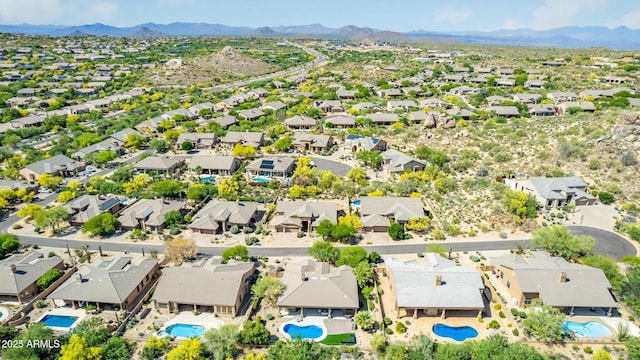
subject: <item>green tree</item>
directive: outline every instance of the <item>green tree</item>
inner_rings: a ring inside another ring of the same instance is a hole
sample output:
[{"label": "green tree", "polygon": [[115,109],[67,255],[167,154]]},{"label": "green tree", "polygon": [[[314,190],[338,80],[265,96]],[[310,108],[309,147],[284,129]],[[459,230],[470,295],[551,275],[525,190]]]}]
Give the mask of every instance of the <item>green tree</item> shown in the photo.
[{"label": "green tree", "polygon": [[126,136],[125,141],[125,146],[129,148],[139,149],[140,148],[144,145],[145,139],[144,137],[138,134],[134,133],[131,133]]},{"label": "green tree", "polygon": [[374,169],[380,169],[382,164],[384,160],[381,155],[381,151],[375,151],[363,150],[358,152],[357,152],[355,156],[357,160],[362,161],[366,165]]},{"label": "green tree", "polygon": [[588,256],[582,259],[582,263],[589,266],[601,269],[615,290],[619,291],[624,284],[625,280],[624,274],[620,273],[617,263],[614,259],[606,257],[599,255],[591,255],[593,256]]},{"label": "green tree", "polygon": [[218,191],[216,186],[212,184],[194,184],[188,188],[186,196],[188,200],[198,201],[202,201],[208,197],[212,197],[216,196]]},{"label": "green tree", "polygon": [[307,360],[329,360],[339,358],[339,351],[319,345],[316,341],[309,341],[306,339],[296,338],[294,339],[284,341],[280,340],[273,345],[269,347],[268,354],[268,359]]},{"label": "green tree", "polygon": [[66,203],[76,198],[76,192],[72,191],[61,191],[57,199],[57,202],[60,203]]},{"label": "green tree", "polygon": [[525,333],[530,335],[543,341],[556,342],[563,340],[566,335],[564,328],[564,324],[566,317],[560,310],[551,306],[542,304],[536,304],[528,313],[527,318],[523,320],[523,326]]},{"label": "green tree", "polygon": [[99,347],[91,347],[87,345],[87,341],[83,338],[77,335],[78,334],[74,334],[69,338],[69,343],[61,347],[60,356],[60,360],[98,360],[102,359],[102,349]]},{"label": "green tree", "polygon": [[58,230],[61,223],[65,221],[69,218],[69,214],[65,208],[61,206],[57,206],[48,210],[39,212],[34,219],[34,223],[37,227],[44,228],[50,227],[54,232]]},{"label": "green tree", "polygon": [[346,241],[352,239],[356,232],[355,228],[351,226],[343,224],[338,224],[332,229],[331,236],[333,238],[342,241]]},{"label": "green tree", "polygon": [[275,306],[280,295],[280,294],[284,288],[282,281],[278,278],[273,277],[265,275],[257,279],[255,284],[251,287],[251,291],[254,297],[264,300],[268,306]]},{"label": "green tree", "polygon": [[186,339],[174,348],[168,353],[167,360],[202,360],[206,358],[204,349],[202,343],[197,339]]},{"label": "green tree", "polygon": [[104,319],[93,317],[82,321],[73,329],[72,333],[86,340],[87,346],[92,347],[100,347],[104,345],[108,340],[111,336],[111,333],[104,323]]},{"label": "green tree", "polygon": [[364,330],[371,330],[375,322],[373,316],[367,311],[358,311],[355,316],[355,322],[358,327]]},{"label": "green tree", "polygon": [[266,345],[269,343],[271,335],[262,322],[261,317],[258,315],[254,321],[248,320],[245,324],[243,328],[238,335],[240,343],[244,345]]},{"label": "green tree", "polygon": [[232,259],[244,261],[248,261],[248,250],[246,246],[242,245],[238,245],[225,249],[222,253],[222,257],[225,264],[228,260]]},{"label": "green tree", "polygon": [[56,176],[52,176],[48,174],[44,174],[40,175],[37,179],[38,184],[43,187],[53,190],[57,188],[62,182],[62,177]]},{"label": "green tree", "polygon": [[[54,358],[58,350],[53,347],[48,347],[44,346],[40,347],[36,346],[29,347],[25,345],[25,346],[12,347],[5,349],[2,355],[2,359],[11,360],[21,360],[52,359]],[[43,323],[33,323],[27,327],[27,329],[19,333],[15,340],[22,341],[23,345],[29,342],[38,341],[54,343],[55,337],[52,330],[44,325]]]},{"label": "green tree", "polygon": [[274,149],[275,149],[279,151],[285,151],[291,148],[293,142],[291,137],[289,136],[285,136],[285,137],[278,139],[273,145]]},{"label": "green tree", "polygon": [[428,230],[431,226],[431,220],[428,216],[424,216],[419,218],[415,217],[410,218],[407,224],[407,230],[419,232],[424,232]]},{"label": "green tree", "polygon": [[174,198],[178,197],[181,193],[185,185],[181,182],[177,180],[171,179],[167,179],[161,181],[155,182],[151,184],[151,190],[159,196],[164,197]]},{"label": "green tree", "polygon": [[354,273],[356,277],[358,285],[361,289],[367,286],[372,286],[374,283],[375,277],[370,265],[364,262],[359,262],[354,269]]},{"label": "green tree", "polygon": [[317,241],[308,249],[307,253],[314,258],[319,261],[324,262],[328,262],[334,265],[339,257],[340,253],[339,249],[335,248],[330,242],[324,241]]},{"label": "green tree", "polygon": [[446,255],[448,250],[446,246],[437,244],[430,244],[432,245],[428,245],[424,252],[431,253],[436,253],[441,255],[442,257],[446,257]]},{"label": "green tree", "polygon": [[35,284],[40,290],[44,290],[46,289],[58,279],[63,275],[63,271],[59,270],[60,269],[52,268],[54,269],[50,269],[44,273],[41,277],[37,279]]},{"label": "green tree", "polygon": [[203,345],[210,357],[210,359],[217,360],[224,360],[229,358],[233,359],[239,354],[240,350],[237,345],[239,338],[238,326],[234,324],[226,324],[217,329],[211,329],[205,332],[203,336]]},{"label": "green tree", "polygon": [[368,263],[367,252],[363,247],[359,246],[352,246],[343,248],[340,252],[340,256],[336,262],[336,266],[347,265],[353,268],[355,268],[359,263],[363,262]]},{"label": "green tree", "polygon": [[164,337],[160,338],[153,336],[146,341],[141,351],[140,355],[143,360],[155,360],[161,358],[167,351],[169,347],[170,341],[168,337]]},{"label": "green tree", "polygon": [[13,234],[0,234],[0,258],[11,252],[16,250],[20,247],[20,243],[17,236]]},{"label": "green tree", "polygon": [[110,213],[103,213],[93,217],[83,224],[82,229],[82,233],[90,233],[94,235],[101,236],[105,236],[110,234],[114,232],[119,223],[116,217],[115,217]]},{"label": "green tree", "polygon": [[160,153],[164,153],[168,151],[169,149],[169,144],[166,140],[160,139],[153,139],[149,144],[149,148],[156,151]]},{"label": "green tree", "polygon": [[233,156],[242,157],[240,158],[246,159],[255,155],[257,152],[255,148],[251,146],[245,146],[239,143],[237,143],[234,147],[232,151]]},{"label": "green tree", "polygon": [[218,194],[222,197],[228,199],[238,195],[240,190],[240,185],[238,181],[231,178],[222,180],[222,181],[218,186]]},{"label": "green tree", "polygon": [[362,186],[367,184],[366,183],[367,176],[365,170],[359,167],[353,167],[347,174],[347,178],[352,181]]},{"label": "green tree", "polygon": [[640,257],[636,256],[623,256],[621,260],[622,260],[622,262],[628,266],[633,269],[637,269],[640,268]]},{"label": "green tree", "polygon": [[592,252],[594,241],[592,237],[588,236],[574,236],[565,226],[559,225],[554,225],[537,229],[532,233],[531,245],[542,247],[554,256],[561,256],[567,259],[575,259],[589,254]]},{"label": "green tree", "polygon": [[35,204],[26,204],[26,205],[19,210],[18,209],[17,215],[22,218],[31,218],[35,217],[36,214],[43,210],[42,206]]},{"label": "green tree", "polygon": [[181,145],[181,149],[184,151],[189,151],[193,149],[194,149],[194,144],[192,142],[188,141],[184,141]]},{"label": "green tree", "polygon": [[183,219],[182,215],[179,211],[175,210],[172,210],[165,213],[164,217],[165,223],[167,228],[172,228],[180,223]]},{"label": "green tree", "polygon": [[316,232],[323,237],[324,240],[327,236],[330,236],[332,231],[335,226],[331,221],[327,219],[323,219],[318,225],[316,228]]},{"label": "green tree", "polygon": [[392,222],[389,227],[387,232],[390,237],[394,240],[400,240],[405,238],[404,226],[401,224],[394,222]]},{"label": "green tree", "polygon": [[102,358],[105,360],[128,360],[132,358],[134,347],[135,349],[135,344],[119,336],[115,336],[110,337],[106,344],[102,348]]},{"label": "green tree", "polygon": [[95,158],[95,162],[99,164],[104,164],[115,159],[118,156],[116,152],[109,150],[104,150],[106,151],[101,151],[96,154]]}]

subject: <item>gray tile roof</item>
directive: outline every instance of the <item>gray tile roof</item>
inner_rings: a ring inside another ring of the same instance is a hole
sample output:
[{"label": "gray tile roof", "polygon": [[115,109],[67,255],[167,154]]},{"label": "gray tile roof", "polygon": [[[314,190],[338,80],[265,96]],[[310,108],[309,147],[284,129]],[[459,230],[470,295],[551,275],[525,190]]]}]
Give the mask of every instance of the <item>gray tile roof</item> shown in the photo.
[{"label": "gray tile roof", "polygon": [[160,170],[167,170],[175,167],[179,165],[185,161],[180,158],[174,157],[160,156],[152,156],[144,159],[140,161],[134,165],[134,169],[151,170],[159,169]]},{"label": "gray tile roof", "polygon": [[311,147],[328,148],[331,144],[330,145],[331,136],[327,135],[319,135],[307,133],[302,133],[296,132],[293,137],[293,145],[299,145],[303,143],[311,143]]},{"label": "gray tile roof", "polygon": [[26,168],[31,170],[38,174],[46,174],[54,173],[61,170],[71,171],[75,171],[78,165],[75,161],[63,155],[55,155],[55,156],[36,162],[26,166]]},{"label": "gray tile roof", "polygon": [[225,222],[234,225],[249,225],[252,218],[256,215],[258,204],[255,202],[236,202],[220,200],[211,200],[199,211],[193,216],[193,220],[188,228],[197,229],[210,230],[217,231],[219,224]]},{"label": "gray tile roof", "polygon": [[284,292],[278,300],[278,306],[287,307],[349,309],[357,309],[359,305],[357,282],[352,269],[346,265],[336,268],[326,263],[317,262],[312,260],[307,260],[302,262],[294,262],[287,264],[282,281],[285,286]]},{"label": "gray tile roof", "polygon": [[83,195],[75,199],[64,205],[70,214],[75,214],[68,220],[73,223],[85,223],[90,219],[107,211],[120,203],[120,199],[111,196],[95,195]]},{"label": "gray tile roof", "polygon": [[189,164],[189,169],[193,172],[199,165],[202,169],[219,170],[232,170],[234,161],[239,159],[237,157],[217,154],[212,155],[200,155],[194,156],[190,159]]},{"label": "gray tile roof", "polygon": [[255,147],[258,147],[262,145],[264,134],[263,132],[237,132],[229,131],[222,140],[223,143],[233,144],[240,143],[248,145]]},{"label": "gray tile roof", "polygon": [[[537,293],[546,304],[557,307],[617,307],[617,304],[611,293],[611,285],[602,270],[580,264],[569,263],[562,258],[553,257],[542,251],[535,251],[530,256],[511,254],[490,259],[497,266],[513,269],[523,293]],[[560,279],[562,273],[566,273],[567,281],[562,283]]]},{"label": "gray tile roof", "polygon": [[558,178],[530,178],[528,181],[539,195],[547,199],[565,199],[566,195],[561,194],[561,192],[568,193],[573,193],[577,196],[589,199],[596,199],[593,196],[583,191],[587,186],[580,177],[562,177]]},{"label": "gray tile roof", "polygon": [[[393,288],[396,293],[397,307],[412,308],[436,308],[459,309],[480,309],[484,307],[481,291],[484,287],[480,274],[476,271],[462,266],[457,266],[453,261],[446,259],[435,253],[425,253],[426,261],[404,260],[393,258],[385,258],[386,267],[393,273]],[[442,283],[437,285],[436,276],[440,276]]]},{"label": "gray tile roof", "polygon": [[400,172],[404,172],[407,165],[411,165],[412,162],[416,165],[427,166],[424,162],[414,157],[413,157],[394,149],[389,149],[381,153],[382,158],[385,160],[385,163],[389,171],[393,173]]},{"label": "gray tile roof", "polygon": [[417,198],[403,197],[361,197],[361,215],[364,216],[376,214],[388,217],[392,217],[399,221],[405,222],[414,217],[419,218],[425,215],[421,199]]},{"label": "gray tile roof", "polygon": [[337,113],[339,114],[334,114],[330,115],[325,118],[325,123],[330,123],[336,126],[353,126],[357,123],[356,122],[354,117],[345,113]]},{"label": "gray tile roof", "polygon": [[[291,157],[284,157],[280,156],[278,157],[265,157],[257,159],[253,161],[247,166],[247,170],[257,171],[266,170],[273,172],[284,172],[292,168],[296,162],[296,159]],[[264,164],[266,163],[270,164],[267,166]]]},{"label": "gray tile roof", "polygon": [[77,273],[66,281],[49,295],[47,299],[56,299],[95,302],[114,304],[121,304],[126,300],[141,282],[157,265],[157,259],[139,258],[134,261],[132,257],[99,258],[93,263],[82,266]]},{"label": "gray tile roof", "polygon": [[156,227],[164,225],[164,215],[168,212],[174,210],[178,211],[185,206],[184,202],[153,199],[141,199],[122,211],[118,219],[122,226],[127,227],[134,227],[138,225],[140,220],[144,220],[147,225]]},{"label": "gray tile roof", "polygon": [[[56,256],[49,258],[44,258],[43,254],[35,251],[31,251],[26,253],[12,255],[0,261],[0,295],[7,295],[16,296],[31,285],[45,273],[49,270],[62,264],[63,260]],[[17,268],[15,274],[11,269],[12,264]]]},{"label": "gray tile roof", "polygon": [[273,218],[271,222],[272,226],[287,225],[301,226],[301,218],[306,219],[311,219],[313,227],[318,226],[322,220],[327,219],[336,225],[337,221],[337,204],[332,202],[312,201],[279,201]]},{"label": "gray tile roof", "polygon": [[398,115],[394,113],[371,113],[373,114],[368,114],[367,117],[371,119],[373,123],[395,123],[399,121]]},{"label": "gray tile roof", "polygon": [[317,124],[317,120],[306,116],[303,116],[297,115],[292,117],[285,120],[284,123],[289,126],[314,126]]},{"label": "gray tile roof", "polygon": [[160,303],[175,302],[183,304],[192,304],[209,306],[213,305],[220,306],[234,306],[243,285],[242,280],[247,273],[253,272],[254,266],[253,262],[246,263],[240,262],[236,263],[222,264],[220,258],[210,258],[196,262],[183,264],[179,267],[170,267],[164,269],[154,292],[153,299]]}]

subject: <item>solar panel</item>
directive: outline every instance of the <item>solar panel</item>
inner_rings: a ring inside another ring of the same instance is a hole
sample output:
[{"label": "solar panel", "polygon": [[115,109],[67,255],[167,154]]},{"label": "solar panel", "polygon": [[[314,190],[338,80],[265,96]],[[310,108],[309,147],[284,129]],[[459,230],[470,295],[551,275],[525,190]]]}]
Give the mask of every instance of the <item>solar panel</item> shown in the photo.
[{"label": "solar panel", "polygon": [[99,205],[99,209],[102,213],[103,212],[107,210],[113,206],[119,203],[119,200],[115,198],[109,198],[101,204]]},{"label": "solar panel", "polygon": [[273,164],[274,162],[274,160],[268,160],[266,159],[261,162],[264,164]]},{"label": "solar panel", "polygon": [[260,168],[263,169],[267,169],[269,170],[274,169],[274,164],[261,164]]}]

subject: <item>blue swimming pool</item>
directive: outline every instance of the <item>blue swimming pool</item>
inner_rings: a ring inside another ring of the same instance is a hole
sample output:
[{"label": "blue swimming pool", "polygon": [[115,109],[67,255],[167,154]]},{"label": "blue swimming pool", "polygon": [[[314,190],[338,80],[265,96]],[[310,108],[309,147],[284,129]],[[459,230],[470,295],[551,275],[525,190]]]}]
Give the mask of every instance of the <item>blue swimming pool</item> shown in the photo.
[{"label": "blue swimming pool", "polygon": [[204,177],[200,178],[200,181],[205,183],[209,183],[215,181],[215,176],[206,176],[208,177]]},{"label": "blue swimming pool", "polygon": [[352,205],[356,207],[362,206],[361,205],[361,200],[358,199],[358,200],[353,201]]},{"label": "blue swimming pool", "polygon": [[565,332],[573,333],[577,337],[585,337],[594,338],[606,336],[610,336],[612,332],[608,327],[598,322],[590,321],[592,322],[581,323],[569,321],[565,321],[564,328]]},{"label": "blue swimming pool", "polygon": [[190,338],[194,338],[199,337],[203,335],[205,331],[204,327],[197,325],[186,324],[178,323],[168,327],[164,330],[167,334],[178,337]]},{"label": "blue swimming pool", "polygon": [[46,315],[39,321],[49,327],[70,328],[78,319],[78,317],[73,316],[55,315]]},{"label": "blue swimming pool", "polygon": [[435,334],[441,337],[445,337],[453,339],[457,341],[463,341],[467,339],[477,337],[478,333],[474,328],[468,326],[460,327],[452,327],[445,324],[438,323],[434,325],[432,329]]},{"label": "blue swimming pool", "polygon": [[252,177],[252,181],[256,183],[266,183],[270,181],[270,178],[268,177],[261,176],[257,176],[253,178]]},{"label": "blue swimming pool", "polygon": [[298,337],[305,339],[317,339],[323,336],[323,329],[315,325],[300,326],[293,324],[287,324],[283,326],[283,331],[288,334],[293,338]]}]

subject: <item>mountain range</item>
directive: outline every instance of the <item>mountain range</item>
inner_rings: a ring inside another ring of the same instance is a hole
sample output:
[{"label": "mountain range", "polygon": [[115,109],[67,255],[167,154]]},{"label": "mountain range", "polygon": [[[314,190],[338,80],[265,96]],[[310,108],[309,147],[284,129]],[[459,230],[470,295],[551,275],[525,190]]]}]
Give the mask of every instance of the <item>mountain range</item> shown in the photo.
[{"label": "mountain range", "polygon": [[481,44],[580,48],[593,47],[605,47],[617,49],[640,49],[640,31],[624,27],[610,28],[594,26],[590,27],[568,27],[546,30],[516,29],[504,29],[493,31],[441,32],[417,30],[403,33],[349,25],[339,28],[332,28],[319,24],[292,26],[262,27],[255,28],[203,23],[174,22],[169,24],[146,23],[130,27],[116,27],[100,23],[75,26],[49,25],[0,25],[0,32],[55,36],[85,36],[142,37],[183,36],[203,36],[210,35],[233,36],[253,36],[294,37],[299,36],[335,39],[409,42],[407,41]]}]

